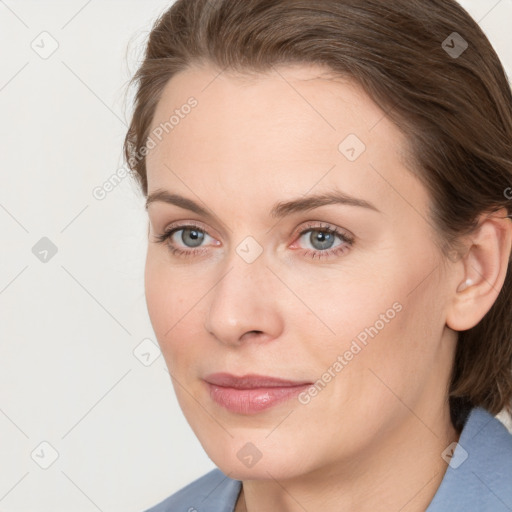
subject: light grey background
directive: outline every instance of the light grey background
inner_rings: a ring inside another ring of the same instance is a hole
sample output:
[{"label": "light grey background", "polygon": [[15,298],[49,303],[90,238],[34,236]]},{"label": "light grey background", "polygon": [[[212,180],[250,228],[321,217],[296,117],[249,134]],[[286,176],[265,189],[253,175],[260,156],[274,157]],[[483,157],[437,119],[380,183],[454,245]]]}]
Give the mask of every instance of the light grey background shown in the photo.
[{"label": "light grey background", "polygon": [[[121,150],[130,112],[130,96],[125,98],[127,80],[133,75],[152,21],[173,2],[166,0],[116,0],[30,1],[0,0],[0,129],[1,151],[0,225],[2,236],[0,275],[0,449],[0,512],[95,512],[140,512],[214,467],[202,449],[179,409],[162,356],[159,352],[146,310],[143,281],[147,221],[142,197],[129,177],[98,201],[92,193],[123,166]],[[512,0],[467,0],[462,3],[485,30],[510,74],[512,67]]]}]

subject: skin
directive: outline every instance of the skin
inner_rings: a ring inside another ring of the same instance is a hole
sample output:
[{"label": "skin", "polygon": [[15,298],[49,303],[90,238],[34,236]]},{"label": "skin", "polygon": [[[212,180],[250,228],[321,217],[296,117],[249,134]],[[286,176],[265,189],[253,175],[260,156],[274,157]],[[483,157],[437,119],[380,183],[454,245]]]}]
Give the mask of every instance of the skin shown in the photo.
[{"label": "skin", "polygon": [[[434,228],[427,220],[428,192],[405,165],[406,139],[362,90],[348,79],[328,80],[325,67],[298,65],[280,67],[248,81],[210,67],[192,67],[172,78],[165,87],[153,119],[153,130],[193,95],[199,104],[147,154],[148,191],[165,190],[191,199],[210,211],[211,218],[159,200],[148,204],[149,238],[145,277],[147,308],[183,413],[210,458],[227,476],[244,481],[236,510],[325,511],[425,511],[448,468],[440,454],[459,437],[450,420],[446,391],[452,366],[458,331],[475,326],[490,308],[502,286],[512,237],[510,222],[499,215],[483,218],[482,227],[468,242],[464,258],[447,259],[440,253]],[[402,308],[306,406],[295,398],[256,415],[235,414],[214,403],[202,378],[213,372],[228,372],[238,376],[251,373],[316,382],[351,345],[353,339],[396,303]],[[372,203],[379,211],[348,205],[328,205],[276,219],[269,215],[274,204],[335,189]],[[178,231],[164,244],[155,239],[172,225],[184,227],[195,222],[206,232],[201,253],[187,257],[170,253],[170,245],[189,252],[195,250],[188,231]],[[337,148],[350,133],[365,143],[367,149],[352,163]],[[337,238],[325,249],[309,235],[325,234],[324,226],[335,227],[354,238],[352,246]],[[250,235],[264,251],[253,263],[247,263],[235,250]],[[249,441],[263,454],[259,461],[248,469],[236,454]],[[470,277],[474,284],[458,293],[459,285]],[[345,246],[338,254],[317,254]]]}]

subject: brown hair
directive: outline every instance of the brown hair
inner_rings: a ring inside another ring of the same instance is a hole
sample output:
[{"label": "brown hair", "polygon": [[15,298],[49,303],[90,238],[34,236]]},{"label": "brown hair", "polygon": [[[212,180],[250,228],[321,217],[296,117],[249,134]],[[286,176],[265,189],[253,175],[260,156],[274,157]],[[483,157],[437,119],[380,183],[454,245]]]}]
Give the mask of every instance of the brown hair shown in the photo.
[{"label": "brown hair", "polygon": [[[267,72],[276,64],[322,63],[339,76],[348,76],[355,80],[405,134],[409,143],[411,171],[415,172],[429,191],[431,199],[430,220],[440,238],[443,252],[447,257],[460,249],[456,242],[476,228],[479,214],[506,208],[509,216],[512,203],[506,192],[512,184],[512,94],[505,72],[495,51],[479,26],[455,0],[248,0],[178,0],[155,21],[150,34],[143,61],[131,82],[137,85],[133,116],[124,143],[124,156],[146,197],[148,192],[144,151],[155,109],[165,85],[177,73],[195,64],[212,64],[223,70],[247,75]],[[495,415],[504,408],[512,413],[512,277],[509,266],[504,286],[490,310],[476,326],[459,334],[455,363],[448,392],[453,424],[459,429],[471,407],[482,406]]]}]

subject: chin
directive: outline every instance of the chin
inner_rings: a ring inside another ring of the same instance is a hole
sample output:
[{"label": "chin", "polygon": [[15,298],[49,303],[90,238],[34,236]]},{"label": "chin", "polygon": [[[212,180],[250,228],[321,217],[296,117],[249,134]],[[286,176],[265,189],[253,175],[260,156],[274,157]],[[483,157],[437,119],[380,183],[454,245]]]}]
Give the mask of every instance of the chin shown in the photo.
[{"label": "chin", "polygon": [[296,460],[279,451],[274,450],[267,454],[263,453],[250,443],[236,443],[236,448],[232,447],[217,447],[214,453],[207,451],[208,456],[223,473],[231,478],[238,480],[267,480],[271,479],[284,480],[301,475],[305,469],[300,465],[301,460]]},{"label": "chin", "polygon": [[293,471],[289,468],[283,467],[281,463],[273,463],[268,461],[265,463],[261,459],[256,465],[251,468],[246,467],[237,460],[235,461],[227,462],[224,464],[216,464],[223,473],[227,475],[232,479],[244,481],[249,480],[269,480],[274,479],[279,480],[286,480],[302,473],[296,469]]}]

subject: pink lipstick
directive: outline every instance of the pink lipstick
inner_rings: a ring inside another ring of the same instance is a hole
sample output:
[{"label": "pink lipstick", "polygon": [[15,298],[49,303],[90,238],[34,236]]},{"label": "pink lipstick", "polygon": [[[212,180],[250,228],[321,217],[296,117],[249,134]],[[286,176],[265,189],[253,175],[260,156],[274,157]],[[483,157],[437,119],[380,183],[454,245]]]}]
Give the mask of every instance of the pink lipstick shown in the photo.
[{"label": "pink lipstick", "polygon": [[239,377],[226,373],[215,373],[204,378],[209,388],[211,398],[219,405],[234,413],[247,415],[256,414],[271,407],[275,406],[299,394],[313,384],[311,382],[299,381],[291,381],[273,377],[256,375],[252,374]]}]

